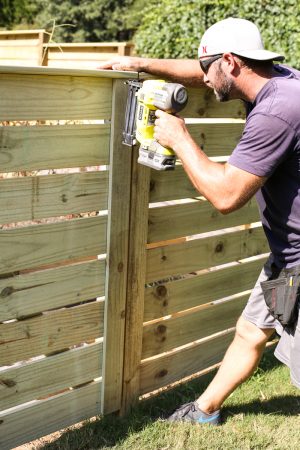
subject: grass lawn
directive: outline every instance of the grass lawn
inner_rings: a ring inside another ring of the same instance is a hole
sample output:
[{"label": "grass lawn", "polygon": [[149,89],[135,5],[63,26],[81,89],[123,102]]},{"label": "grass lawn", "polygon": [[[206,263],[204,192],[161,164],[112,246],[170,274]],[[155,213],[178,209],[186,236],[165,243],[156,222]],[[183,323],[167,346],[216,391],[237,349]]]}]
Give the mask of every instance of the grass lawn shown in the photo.
[{"label": "grass lawn", "polygon": [[300,390],[292,386],[290,382],[288,369],[277,361],[271,352],[267,352],[255,374],[242,386],[235,391],[226,402],[223,409],[224,424],[220,427],[200,426],[183,423],[166,423],[163,418],[171,413],[174,408],[198,396],[211,378],[211,374],[165,393],[158,397],[142,402],[125,418],[121,418],[111,415],[92,422],[85,422],[81,428],[66,430],[57,440],[42,446],[46,450],[93,450],[97,449],[148,450],[188,450],[192,449],[205,450],[245,450],[249,449],[292,450],[300,449]]}]

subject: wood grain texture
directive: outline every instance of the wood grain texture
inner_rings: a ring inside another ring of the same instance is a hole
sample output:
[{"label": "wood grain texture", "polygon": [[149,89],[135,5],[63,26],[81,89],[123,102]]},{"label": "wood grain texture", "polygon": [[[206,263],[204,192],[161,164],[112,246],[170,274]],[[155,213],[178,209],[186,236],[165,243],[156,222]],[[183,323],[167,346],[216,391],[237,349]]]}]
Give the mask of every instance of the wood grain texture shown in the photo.
[{"label": "wood grain texture", "polygon": [[233,332],[231,332],[192,346],[184,349],[167,354],[153,360],[142,361],[140,375],[141,375],[140,394],[144,394],[149,393],[157,389],[168,385],[200,371],[208,368],[221,361],[227,348],[233,337]]},{"label": "wood grain texture", "polygon": [[103,384],[103,412],[108,413],[119,410],[121,406],[123,375],[124,345],[128,260],[130,199],[131,171],[131,150],[122,145],[122,134],[125,112],[127,87],[122,80],[115,80],[113,84],[112,127],[110,146],[110,167],[107,244],[107,265],[105,298],[106,296],[104,351]]},{"label": "wood grain texture", "polygon": [[152,243],[160,241],[212,231],[223,228],[232,227],[244,224],[249,224],[260,220],[256,200],[253,198],[242,208],[230,214],[224,215],[219,212],[207,201],[200,200],[190,203],[170,205],[152,208],[149,209],[148,243]]},{"label": "wood grain texture", "polygon": [[91,166],[104,165],[108,164],[109,156],[109,139],[110,127],[107,125],[74,125],[44,126],[41,125],[37,126],[6,126],[0,127],[0,172],[64,168],[80,167]]},{"label": "wood grain texture", "polygon": [[144,322],[149,321],[185,310],[245,291],[253,288],[266,258],[264,257],[248,262],[212,271],[188,278],[166,283],[158,286],[146,288],[145,298]]},{"label": "wood grain texture", "polygon": [[213,90],[205,87],[201,88],[189,88],[188,91],[189,96],[188,103],[184,110],[180,114],[181,116],[186,118],[190,117],[194,118],[199,117],[206,117],[204,118],[217,117],[244,118],[245,114],[245,110],[244,105],[241,101],[237,100],[224,103],[217,101]]},{"label": "wood grain texture", "polygon": [[130,232],[129,263],[127,294],[125,347],[123,392],[121,413],[125,414],[129,409],[138,399],[140,388],[140,364],[142,352],[143,321],[144,311],[145,280],[146,276],[146,249],[149,195],[150,169],[137,163],[138,155],[138,150],[136,147],[133,156],[133,168],[131,202]]},{"label": "wood grain texture", "polygon": [[60,391],[67,388],[85,383],[97,378],[101,377],[102,369],[102,343],[95,343],[79,348],[72,349],[59,354],[42,359],[37,361],[27,362],[16,368],[11,368],[1,371],[0,380],[0,410],[4,410]]},{"label": "wood grain texture", "polygon": [[28,405],[22,408],[16,408],[7,412],[0,413],[0,446],[1,450],[10,450],[17,446],[53,432],[59,430],[63,429],[73,424],[100,414],[101,408],[101,381],[97,381],[83,387],[69,391],[48,399]]},{"label": "wood grain texture", "polygon": [[95,261],[79,263],[47,270],[37,271],[5,278],[0,278],[0,322],[24,317],[45,311],[70,305],[100,297],[104,295],[105,277],[105,261],[101,260],[95,260]]},{"label": "wood grain texture", "polygon": [[108,194],[108,171],[100,171],[98,172],[92,172],[69,174],[25,177],[21,177],[8,179],[0,179],[0,189],[1,193],[0,202],[0,223],[7,223],[61,216],[79,213],[103,210],[107,210]]},{"label": "wood grain texture", "polygon": [[203,238],[190,241],[176,245],[164,246],[147,250],[147,282],[164,279],[166,277],[178,274],[186,274],[195,271],[231,262],[269,252],[269,247],[264,233],[261,227],[250,229],[230,232],[221,235]]},{"label": "wood grain texture", "polygon": [[228,123],[211,123],[189,124],[187,127],[191,135],[198,145],[200,145],[203,151],[210,157],[222,156],[231,154],[238,142],[244,128],[244,123]]},{"label": "wood grain texture", "polygon": [[1,73],[0,67],[0,95],[1,99],[0,110],[0,120],[30,120],[65,119],[109,119],[111,115],[111,106],[112,84],[111,79],[86,77],[66,76],[36,75],[12,73]]},{"label": "wood grain texture", "polygon": [[35,75],[45,75],[49,76],[56,75],[54,76],[81,77],[95,78],[102,79],[100,78],[115,79],[135,79],[139,78],[139,74],[136,72],[123,71],[101,70],[95,70],[74,68],[70,69],[66,68],[55,68],[27,66],[8,66],[0,65],[0,73],[3,74]]},{"label": "wood grain texture", "polygon": [[21,65],[40,65],[43,51],[43,43],[46,39],[45,30],[32,30],[32,33],[25,32],[17,33],[13,33],[5,31],[0,33],[0,64]]},{"label": "wood grain texture", "polygon": [[59,351],[68,348],[68,347],[95,339],[103,335],[103,319],[104,301],[98,301],[78,306],[50,312],[25,320],[0,324],[0,359],[2,365],[9,365],[19,361],[37,356]]},{"label": "wood grain texture", "polygon": [[250,294],[228,301],[210,306],[190,313],[183,316],[172,318],[144,326],[143,337],[143,346],[142,359],[148,358],[161,353],[166,352],[194,341],[228,329],[234,326],[245,305],[249,295]]},{"label": "wood grain texture", "polygon": [[161,171],[151,170],[150,195],[149,202],[159,202],[178,199],[187,198],[198,197],[200,194],[193,186],[182,166],[177,166],[174,171]]},{"label": "wood grain texture", "polygon": [[0,273],[4,274],[58,262],[64,260],[71,260],[78,257],[92,256],[106,252],[106,217],[98,217],[77,219],[49,224],[36,225],[11,229],[6,229],[0,230],[0,245],[1,249],[0,262]]},{"label": "wood grain texture", "polygon": [[132,45],[124,43],[79,44],[74,43],[70,44],[60,44],[59,46],[54,44],[46,45],[45,48],[47,52],[47,67],[83,67],[90,68],[92,67],[97,68],[100,62],[111,59],[119,55],[129,55],[132,49]]}]

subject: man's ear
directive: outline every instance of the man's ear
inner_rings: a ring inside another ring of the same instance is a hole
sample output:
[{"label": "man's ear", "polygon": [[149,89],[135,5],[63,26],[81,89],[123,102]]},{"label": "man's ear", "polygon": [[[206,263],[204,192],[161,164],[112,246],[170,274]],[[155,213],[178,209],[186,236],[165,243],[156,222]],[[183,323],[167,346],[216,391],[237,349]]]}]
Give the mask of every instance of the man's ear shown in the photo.
[{"label": "man's ear", "polygon": [[223,69],[226,67],[227,72],[232,73],[236,72],[237,68],[239,71],[240,67],[235,57],[236,56],[231,53],[224,53],[223,56]]}]

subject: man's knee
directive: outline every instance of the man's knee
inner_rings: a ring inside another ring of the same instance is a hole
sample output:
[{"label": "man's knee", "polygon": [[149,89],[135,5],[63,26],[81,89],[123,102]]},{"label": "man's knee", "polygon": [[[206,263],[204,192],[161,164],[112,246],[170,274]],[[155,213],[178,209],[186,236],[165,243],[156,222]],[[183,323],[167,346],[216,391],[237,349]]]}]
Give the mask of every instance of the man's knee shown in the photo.
[{"label": "man's knee", "polygon": [[261,329],[252,323],[248,321],[241,316],[238,321],[236,327],[236,338],[242,339],[246,343],[253,347],[259,347],[265,345],[274,332],[274,328],[265,328]]}]

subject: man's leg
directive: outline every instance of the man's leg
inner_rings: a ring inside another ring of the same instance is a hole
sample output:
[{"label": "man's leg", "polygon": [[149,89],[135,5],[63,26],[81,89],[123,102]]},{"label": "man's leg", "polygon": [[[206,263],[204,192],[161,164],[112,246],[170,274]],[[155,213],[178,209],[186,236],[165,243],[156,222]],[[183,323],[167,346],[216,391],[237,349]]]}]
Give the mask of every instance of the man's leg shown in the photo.
[{"label": "man's leg", "polygon": [[237,323],[235,336],[233,341],[226,353],[218,372],[208,387],[200,397],[194,402],[190,402],[177,409],[168,419],[170,421],[176,421],[181,420],[202,423],[209,423],[215,425],[220,424],[220,408],[222,404],[232,391],[250,376],[258,365],[267,341],[274,331],[277,324],[275,320],[270,314],[266,305],[261,287],[261,282],[267,280],[271,273],[272,255],[264,266],[242,314]]},{"label": "man's leg", "polygon": [[227,351],[218,372],[210,384],[197,401],[197,404],[201,410],[209,414],[219,409],[222,404],[232,391],[250,376],[256,368],[260,360],[267,341],[274,331],[272,328],[261,329],[256,326],[242,317],[240,317],[237,323],[236,332],[234,339]]}]

